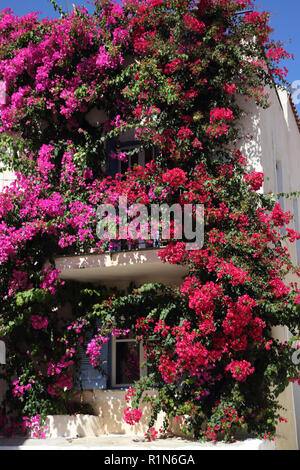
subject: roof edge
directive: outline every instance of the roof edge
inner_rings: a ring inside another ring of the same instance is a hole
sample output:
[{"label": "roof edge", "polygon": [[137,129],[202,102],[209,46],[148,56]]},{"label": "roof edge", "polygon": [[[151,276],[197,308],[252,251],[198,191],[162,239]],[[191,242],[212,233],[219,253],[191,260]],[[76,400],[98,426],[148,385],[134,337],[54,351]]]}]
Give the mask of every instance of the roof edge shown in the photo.
[{"label": "roof edge", "polygon": [[293,94],[289,93],[289,101],[295,118],[295,120],[300,134],[300,118],[297,109],[293,100],[292,95]]}]

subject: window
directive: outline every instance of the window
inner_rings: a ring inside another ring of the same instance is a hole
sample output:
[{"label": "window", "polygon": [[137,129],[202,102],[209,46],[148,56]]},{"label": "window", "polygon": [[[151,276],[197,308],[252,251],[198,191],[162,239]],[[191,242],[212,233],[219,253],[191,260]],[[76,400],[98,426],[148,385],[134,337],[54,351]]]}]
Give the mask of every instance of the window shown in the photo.
[{"label": "window", "polygon": [[88,334],[86,338],[84,346],[80,346],[79,350],[80,362],[80,367],[78,374],[75,378],[77,389],[88,390],[98,389],[119,388],[128,387],[141,377],[147,375],[147,372],[151,372],[151,368],[147,368],[145,354],[143,343],[137,342],[133,335],[117,338],[113,336],[108,343],[105,343],[101,352],[101,360],[106,362],[101,366],[105,374],[91,365],[88,357],[85,353],[87,343],[91,340],[93,334]]},{"label": "window", "polygon": [[[277,189],[277,193],[283,193],[283,176],[282,163],[281,161],[277,161],[276,164],[276,177]],[[284,209],[284,201],[283,197],[279,197],[278,201],[282,209],[283,211]]]},{"label": "window", "polygon": [[[127,160],[123,161],[110,157],[111,152],[115,153],[130,152],[139,146],[139,142],[132,140],[127,140],[119,142],[118,147],[112,140],[107,147],[108,159],[106,174],[113,177],[118,173],[124,173],[129,169],[133,169],[135,165],[144,166],[153,160],[155,152],[154,148],[143,149],[127,156]],[[160,244],[159,236],[149,244],[142,240],[112,240],[109,251],[121,251],[142,250],[151,247],[159,248]]]},{"label": "window", "polygon": [[[283,174],[282,163],[281,161],[277,161],[276,164],[276,178],[277,190],[277,194],[283,193]],[[278,201],[283,212],[285,209],[284,197],[282,196],[278,198]],[[286,229],[283,227],[281,230],[282,235],[285,235],[286,233]]]},{"label": "window", "polygon": [[[90,363],[89,357],[86,355],[86,351],[87,345],[95,334],[95,332],[89,332],[85,338],[84,344],[79,346],[78,350],[80,363],[79,369],[76,373],[75,380],[76,388],[80,390],[107,389],[107,377],[109,354],[109,350],[108,343],[105,343],[101,351],[101,361],[104,361],[102,368],[105,373],[104,375],[99,369],[92,366]],[[98,320],[97,323],[97,327],[100,328],[101,324]]]},{"label": "window", "polygon": [[122,161],[116,158],[112,158],[111,154],[129,153],[139,146],[139,142],[134,140],[123,141],[117,144],[112,140],[107,143],[107,153],[108,157],[107,164],[106,174],[113,177],[118,173],[125,173],[128,169],[132,169],[136,165],[145,167],[146,164],[151,162],[154,157],[155,150],[152,148],[142,149],[131,155],[127,155],[127,161]]},{"label": "window", "polygon": [[145,376],[147,371],[145,366],[144,351],[143,344],[138,342],[133,338],[118,338],[112,337],[111,378],[111,387],[125,387],[130,385],[142,376]]},{"label": "window", "polygon": [[[125,173],[129,169],[133,169],[135,165],[138,165],[144,167],[148,162],[149,164],[154,157],[153,149],[146,149],[132,155],[128,155],[128,161],[123,162],[119,161],[119,165],[118,170],[121,173]],[[136,145],[136,143],[128,142],[124,142],[126,143],[121,144],[120,150],[125,153],[131,151]]]}]

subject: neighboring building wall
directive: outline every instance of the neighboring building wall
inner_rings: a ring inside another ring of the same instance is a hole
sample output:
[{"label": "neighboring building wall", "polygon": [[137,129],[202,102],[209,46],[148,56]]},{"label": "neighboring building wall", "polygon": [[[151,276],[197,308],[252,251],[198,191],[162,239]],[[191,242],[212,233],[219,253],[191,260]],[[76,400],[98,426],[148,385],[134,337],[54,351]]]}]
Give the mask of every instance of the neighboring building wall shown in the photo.
[{"label": "neighboring building wall", "polygon": [[[249,136],[241,143],[241,149],[250,162],[251,170],[265,173],[265,179],[263,191],[267,193],[271,192],[276,195],[281,192],[288,193],[300,191],[300,131],[289,96],[285,91],[280,91],[271,90],[270,95],[271,107],[265,110],[260,109],[252,102],[246,103],[244,107],[246,111],[242,124],[242,130]],[[281,402],[288,411],[282,413],[288,420],[288,424],[282,423],[278,426],[279,448],[286,449],[296,449],[300,442],[297,443],[297,434],[296,430],[298,426],[298,435],[300,440],[300,387],[290,385],[281,397]],[[296,215],[295,222],[291,223],[290,228],[299,229],[299,218],[300,211],[299,198],[280,198],[278,201],[284,210]],[[299,264],[300,245],[287,243],[290,252],[294,263]],[[276,328],[273,335],[285,342],[289,337],[289,333],[286,328]],[[298,277],[290,276],[286,282],[299,282]]]}]

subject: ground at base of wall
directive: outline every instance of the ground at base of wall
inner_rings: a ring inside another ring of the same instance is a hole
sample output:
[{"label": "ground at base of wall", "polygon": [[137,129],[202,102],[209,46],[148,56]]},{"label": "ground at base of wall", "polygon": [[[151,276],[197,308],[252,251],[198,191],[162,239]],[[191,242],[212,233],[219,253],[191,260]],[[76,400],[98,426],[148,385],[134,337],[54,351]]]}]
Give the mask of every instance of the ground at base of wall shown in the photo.
[{"label": "ground at base of wall", "polygon": [[211,443],[207,444],[187,440],[177,437],[164,439],[160,439],[150,442],[145,441],[142,437],[135,436],[113,435],[98,436],[100,437],[66,438],[30,439],[14,438],[0,438],[0,451],[3,450],[127,450],[125,451],[152,450],[200,451],[209,450],[276,450],[274,442],[251,439],[230,444],[220,442],[215,444]]}]

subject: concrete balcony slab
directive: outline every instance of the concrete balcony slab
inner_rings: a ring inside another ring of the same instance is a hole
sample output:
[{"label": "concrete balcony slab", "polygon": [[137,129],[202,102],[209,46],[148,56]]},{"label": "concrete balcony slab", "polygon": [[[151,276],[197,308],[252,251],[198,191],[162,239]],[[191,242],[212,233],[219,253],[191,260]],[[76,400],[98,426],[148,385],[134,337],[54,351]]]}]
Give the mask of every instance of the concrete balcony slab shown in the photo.
[{"label": "concrete balcony slab", "polygon": [[56,268],[61,271],[60,278],[66,280],[71,280],[85,282],[90,282],[131,281],[172,282],[182,278],[189,273],[187,266],[173,265],[167,263],[163,263],[159,257],[157,249],[149,249],[147,250],[142,250],[106,253],[102,254],[93,254],[70,256],[56,258],[55,263]]}]

